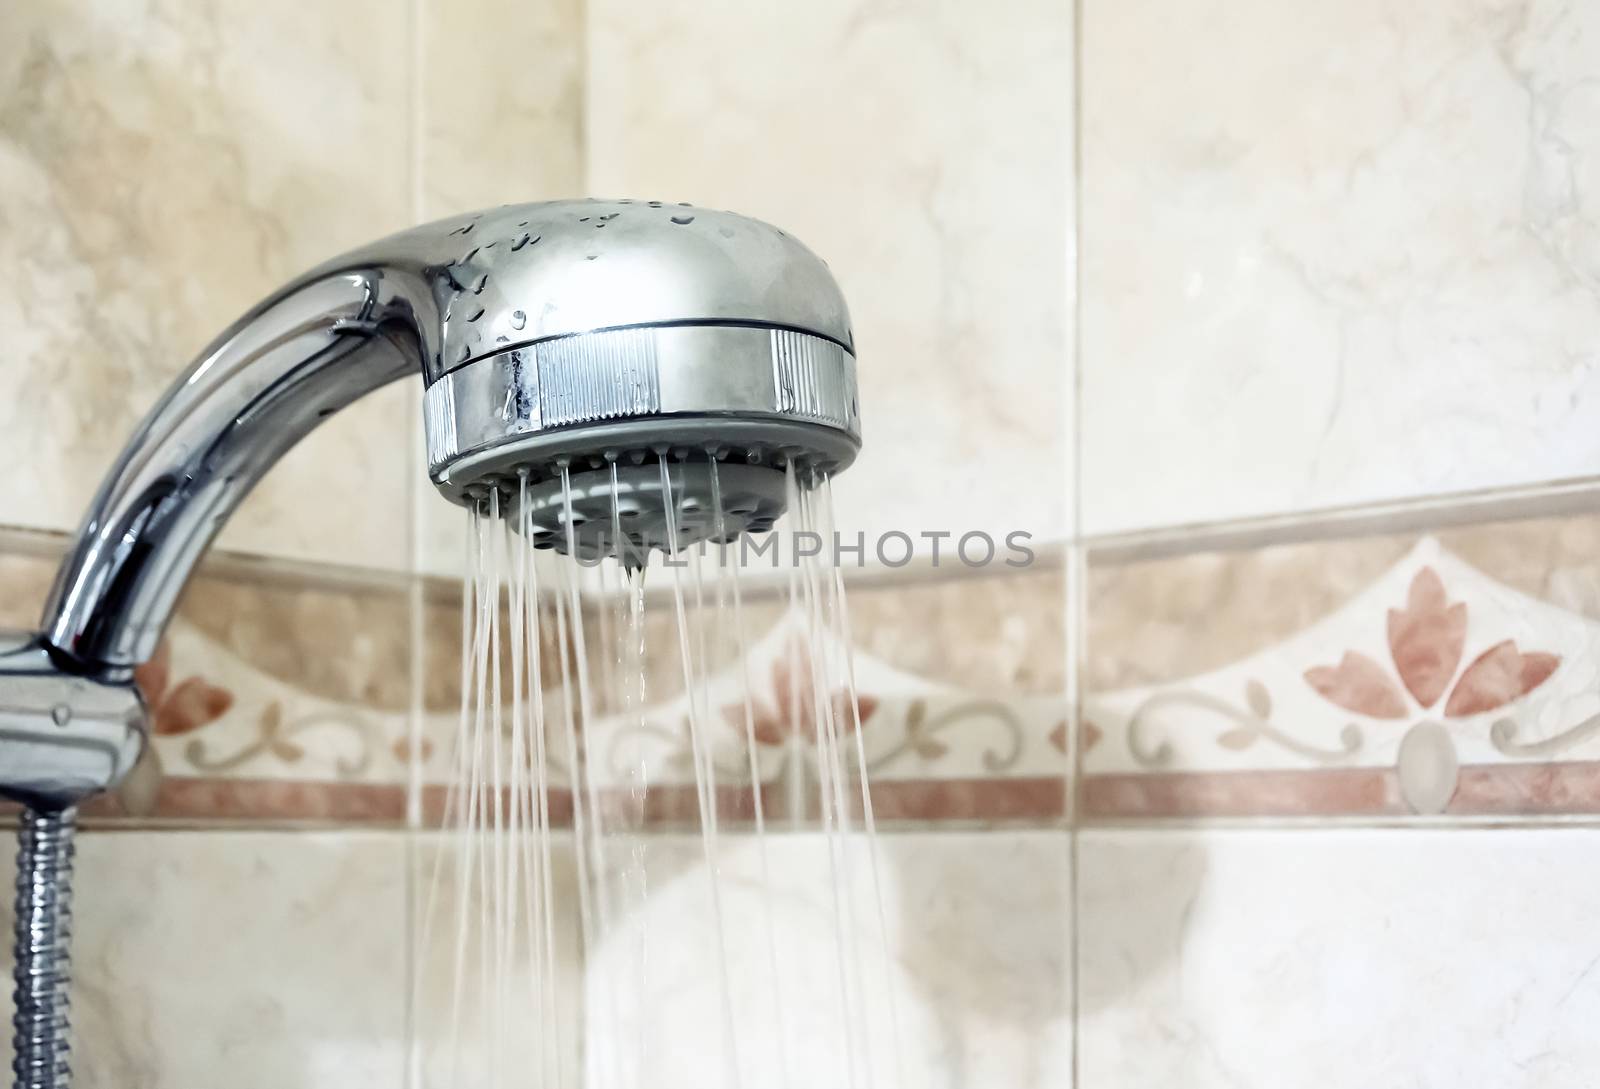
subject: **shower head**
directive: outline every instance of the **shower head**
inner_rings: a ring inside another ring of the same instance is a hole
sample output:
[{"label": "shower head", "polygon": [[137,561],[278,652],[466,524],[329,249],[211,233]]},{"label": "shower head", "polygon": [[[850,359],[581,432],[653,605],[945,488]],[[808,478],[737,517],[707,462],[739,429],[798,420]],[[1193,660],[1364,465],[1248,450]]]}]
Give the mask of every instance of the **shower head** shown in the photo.
[{"label": "shower head", "polygon": [[[425,396],[429,473],[441,494],[459,504],[483,503],[492,490],[501,493],[495,507],[532,535],[534,545],[591,558],[622,548],[649,550],[768,529],[784,507],[784,469],[791,464],[803,478],[848,467],[860,444],[852,334],[845,302],[822,261],[783,231],[743,216],[658,202],[588,201],[505,208],[438,224],[435,295],[442,310]],[[661,459],[670,464],[671,514],[662,491]],[[614,522],[624,529],[622,542],[611,542]]]},{"label": "shower head", "polygon": [[[793,238],[769,225],[733,214],[659,202],[582,200],[510,206],[414,228],[331,261],[284,287],[225,331],[154,408],[103,482],[57,579],[44,616],[40,644],[66,671],[117,678],[151,655],[192,568],[238,503],[273,462],[327,417],[377,387],[415,372],[422,377],[428,474],[445,499],[500,512],[539,546],[591,557],[623,547],[630,553],[765,530],[784,509],[787,471],[802,483],[849,466],[860,445],[853,337],[845,302],[823,262]],[[612,524],[623,525],[625,542],[609,541]]]}]

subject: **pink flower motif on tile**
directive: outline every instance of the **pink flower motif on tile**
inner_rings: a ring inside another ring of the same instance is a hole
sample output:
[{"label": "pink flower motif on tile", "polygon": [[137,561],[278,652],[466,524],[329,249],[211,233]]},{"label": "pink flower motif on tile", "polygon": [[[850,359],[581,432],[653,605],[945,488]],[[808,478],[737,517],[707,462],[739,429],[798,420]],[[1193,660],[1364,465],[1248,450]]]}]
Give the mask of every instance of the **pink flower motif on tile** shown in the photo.
[{"label": "pink flower motif on tile", "polygon": [[1462,717],[1497,709],[1525,695],[1546,681],[1561,662],[1557,655],[1539,652],[1521,653],[1512,641],[1506,640],[1488,649],[1467,667],[1446,704],[1445,715],[1452,717]]},{"label": "pink flower motif on tile", "polygon": [[1387,618],[1388,645],[1397,671],[1403,684],[1421,707],[1431,707],[1444,693],[1461,661],[1467,626],[1467,612],[1465,603],[1449,604],[1442,580],[1432,568],[1424,567],[1412,580],[1405,609],[1390,609]]},{"label": "pink flower motif on tile", "polygon": [[134,669],[134,679],[149,709],[151,732],[157,735],[178,735],[193,732],[221,718],[234,704],[234,696],[228,689],[213,685],[199,677],[188,677],[173,686],[170,645],[163,639],[151,659]]},{"label": "pink flower motif on tile", "polygon": [[1401,685],[1396,685],[1383,666],[1360,652],[1347,651],[1337,666],[1314,666],[1303,674],[1308,684],[1326,699],[1344,709],[1370,717],[1391,720],[1408,718],[1410,714],[1401,686],[1424,712],[1434,707],[1456,679],[1443,710],[1444,716],[1458,718],[1496,710],[1530,693],[1552,675],[1561,662],[1559,656],[1542,652],[1521,652],[1511,640],[1502,641],[1482,653],[1456,678],[1466,640],[1467,604],[1450,602],[1441,577],[1430,567],[1421,568],[1411,583],[1405,607],[1387,611],[1388,648]]},{"label": "pink flower motif on tile", "polygon": [[1315,667],[1306,671],[1305,679],[1323,697],[1347,710],[1377,718],[1394,719],[1406,717],[1408,710],[1403,698],[1381,666],[1366,655],[1348,650],[1337,667]]},{"label": "pink flower motif on tile", "polygon": [[[1080,751],[1085,753],[1094,748],[1104,735],[1103,731],[1091,721],[1083,720],[1080,730]],[[1047,736],[1048,742],[1061,753],[1066,754],[1068,746],[1068,720],[1062,719]]]},{"label": "pink flower motif on tile", "polygon": [[[809,742],[815,742],[817,734],[816,702],[812,682],[812,657],[809,648],[797,636],[789,654],[779,658],[772,667],[770,701],[752,697],[752,731],[757,745],[780,746],[791,736],[798,734]],[[848,691],[837,687],[828,696],[836,728],[842,734],[853,732],[858,718],[863,728],[877,709],[879,701],[870,695],[858,693],[853,714]],[[742,733],[745,729],[745,705],[741,702],[724,706],[720,710],[726,723]]]}]

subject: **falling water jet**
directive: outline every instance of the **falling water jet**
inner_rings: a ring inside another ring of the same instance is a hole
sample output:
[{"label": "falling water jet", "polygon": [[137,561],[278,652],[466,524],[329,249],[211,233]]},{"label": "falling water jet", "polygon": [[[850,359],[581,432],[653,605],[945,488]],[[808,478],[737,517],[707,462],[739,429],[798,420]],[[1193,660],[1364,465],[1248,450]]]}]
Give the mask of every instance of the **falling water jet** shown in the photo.
[{"label": "falling water jet", "polygon": [[817,769],[819,808],[828,863],[830,896],[834,917],[835,951],[841,1034],[844,1040],[847,1084],[857,1085],[855,1013],[849,982],[851,940],[845,891],[848,880],[847,860],[842,856],[840,814],[833,802],[835,796],[836,764],[823,723],[831,708],[828,691],[820,684],[818,651],[823,650],[815,621],[815,572],[799,558],[798,533],[811,531],[792,460],[785,466],[785,494],[792,522],[789,591],[789,614],[802,616],[806,626],[803,640],[791,640],[791,676],[799,678],[803,672],[810,683],[809,722],[801,719],[800,683],[791,683],[793,722],[810,729]]},{"label": "falling water jet", "polygon": [[[507,553],[515,558],[510,566],[510,592],[507,603],[511,662],[511,725],[509,793],[510,831],[507,847],[507,954],[514,962],[519,931],[516,924],[521,897],[528,897],[521,931],[527,943],[530,965],[536,956],[533,938],[536,911],[528,884],[527,847],[531,833],[531,813],[527,795],[529,765],[526,721],[524,660],[527,652],[526,608],[525,599],[527,590],[526,549],[520,547]],[[503,982],[500,1003],[504,1006],[510,1003],[509,980]],[[526,488],[526,476],[519,477],[519,505]],[[517,540],[510,533],[508,520],[506,541],[509,545]],[[540,1038],[536,1052],[542,1056],[545,1042]],[[542,1015],[535,1030],[542,1030]]]},{"label": "falling water jet", "polygon": [[490,1085],[497,1089],[503,1084],[504,996],[506,981],[506,952],[504,938],[507,926],[508,890],[506,883],[506,862],[503,727],[501,584],[505,568],[505,528],[501,518],[499,490],[494,490],[488,500],[494,529],[490,539],[491,574],[488,604],[490,611],[490,633],[487,659],[490,673],[488,753],[490,772],[488,788],[491,813],[485,884],[491,893],[482,908],[480,940],[488,960],[481,982],[491,997],[484,1003],[490,1011]]},{"label": "falling water jet", "polygon": [[460,731],[465,790],[464,812],[459,827],[455,910],[457,927],[454,950],[451,1025],[453,1082],[461,1083],[462,1000],[464,995],[466,958],[471,928],[471,904],[474,872],[477,865],[477,828],[481,813],[482,741],[488,648],[488,623],[492,607],[487,602],[487,566],[484,511],[474,508],[471,521],[473,561],[472,578],[473,596],[477,606],[471,650],[471,684],[470,721],[465,706]]},{"label": "falling water jet", "polygon": [[741,565],[728,563],[727,543],[722,543],[726,533],[719,470],[714,457],[711,464],[711,479],[714,537],[719,543],[719,562],[718,613],[723,609],[723,583],[730,585],[733,615],[734,651],[738,664],[744,735],[752,799],[754,832],[756,836],[768,962],[774,1012],[776,1045],[774,1058],[778,1069],[778,1083],[786,1088],[791,1083],[788,1053],[788,1026],[784,1011],[782,974],[780,970],[772,905],[772,889],[762,784],[754,722],[755,716],[747,659],[748,644],[744,624],[740,583]]},{"label": "falling water jet", "polygon": [[[674,564],[672,586],[682,674],[688,700],[690,744],[696,772],[696,785],[701,821],[703,855],[708,872],[721,990],[724,1027],[724,1049],[732,1086],[737,1089],[741,1079],[732,1005],[731,985],[726,946],[717,852],[717,818],[715,797],[707,791],[706,755],[701,702],[695,687],[691,645],[685,613],[685,603],[679,567]],[[663,451],[658,460],[667,538],[666,560],[679,554],[672,481],[669,463]]]},{"label": "falling water jet", "polygon": [[[561,1047],[561,1005],[556,1001],[553,879],[552,824],[549,802],[549,780],[542,652],[540,587],[537,564],[524,546],[520,555],[528,577],[525,599],[525,622],[529,632],[529,731],[533,743],[536,831],[538,853],[537,911],[542,925],[539,956],[534,960],[539,988],[540,1032],[547,1044],[541,1055],[541,1069],[546,1072],[554,1064],[557,1086],[568,1085],[564,1051]],[[526,478],[524,474],[519,515],[524,543],[533,539],[526,501]],[[530,903],[534,893],[529,889]],[[583,892],[580,884],[580,903]]]},{"label": "falling water jet", "polygon": [[[585,937],[586,948],[591,954],[600,936],[610,929],[609,897],[604,879],[607,870],[604,848],[603,813],[586,746],[596,718],[589,674],[589,660],[582,606],[577,586],[578,566],[569,564],[566,568],[565,610],[569,620],[563,634],[563,657],[565,661],[569,633],[573,668],[569,676],[575,675],[578,689],[578,716],[584,732],[584,742],[581,748],[569,698],[566,720],[574,802],[574,834],[580,859],[587,857],[587,872],[580,875],[580,882],[592,881],[591,921],[595,929]],[[570,465],[560,465],[562,512],[568,555],[577,556],[577,521],[572,500]],[[613,1028],[618,1022],[614,988],[607,984],[607,1004]],[[587,812],[587,836],[578,822],[580,792]],[[601,1063],[610,1061],[610,1049],[601,1049]]]},{"label": "falling water jet", "polygon": [[[881,964],[890,1030],[891,1055],[896,1086],[904,1089],[905,1077],[894,976],[890,951],[891,939],[881,875],[883,867],[879,855],[876,823],[871,791],[858,686],[856,680],[852,650],[854,643],[841,565],[836,560],[831,565],[831,611],[835,624],[835,636],[845,650],[844,663],[845,701],[850,710],[866,851],[868,855],[873,903],[879,929]],[[820,500],[826,516],[825,540],[835,540],[836,526],[831,474],[824,472],[820,474]]]}]

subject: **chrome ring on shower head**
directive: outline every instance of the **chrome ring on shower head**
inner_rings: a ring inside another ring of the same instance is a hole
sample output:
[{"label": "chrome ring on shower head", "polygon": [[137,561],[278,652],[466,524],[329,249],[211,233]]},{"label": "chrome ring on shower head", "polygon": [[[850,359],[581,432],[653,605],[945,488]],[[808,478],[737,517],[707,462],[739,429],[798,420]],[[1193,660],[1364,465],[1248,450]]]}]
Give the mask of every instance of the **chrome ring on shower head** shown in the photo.
[{"label": "chrome ring on shower head", "polygon": [[848,466],[860,444],[854,357],[836,342],[787,329],[747,326],[644,326],[561,337],[479,359],[445,375],[428,387],[424,401],[430,475],[443,494],[461,504],[481,497],[484,485],[509,490],[519,471],[547,474],[567,461],[591,458],[624,459],[632,452],[654,452],[662,446],[737,447],[741,460],[782,462],[792,456],[831,472]]}]

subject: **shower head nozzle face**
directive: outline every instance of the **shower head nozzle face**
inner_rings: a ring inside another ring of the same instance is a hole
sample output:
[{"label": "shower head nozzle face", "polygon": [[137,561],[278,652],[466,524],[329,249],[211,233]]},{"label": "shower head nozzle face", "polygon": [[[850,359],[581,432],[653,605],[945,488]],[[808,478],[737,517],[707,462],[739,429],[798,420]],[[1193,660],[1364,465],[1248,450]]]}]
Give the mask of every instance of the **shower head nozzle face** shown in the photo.
[{"label": "shower head nozzle face", "polygon": [[742,534],[768,531],[785,508],[785,474],[767,467],[703,460],[660,460],[590,469],[536,484],[520,484],[505,513],[515,528],[526,536],[535,548],[559,550],[589,564],[610,556],[631,567],[643,567],[651,551],[674,553],[699,542],[730,543]]},{"label": "shower head nozzle face", "polygon": [[[470,506],[496,490],[507,501],[526,493],[535,544],[568,551],[566,528],[547,519],[564,469],[588,525],[601,521],[592,487],[602,484],[609,505],[612,464],[631,495],[646,496],[659,461],[680,462],[686,490],[704,489],[713,459],[758,501],[753,518],[724,504],[724,529],[761,531],[783,510],[783,470],[791,465],[803,478],[848,467],[860,446],[853,337],[844,300],[822,260],[777,228],[736,215],[656,202],[574,201],[506,208],[438,226],[463,252],[435,273],[442,328],[425,398],[430,476],[447,499]],[[710,519],[685,518],[678,512],[672,537],[680,547],[714,534]],[[604,534],[597,527],[573,537],[572,547],[586,554]],[[639,530],[646,547],[670,547],[664,524],[658,538]]]}]

